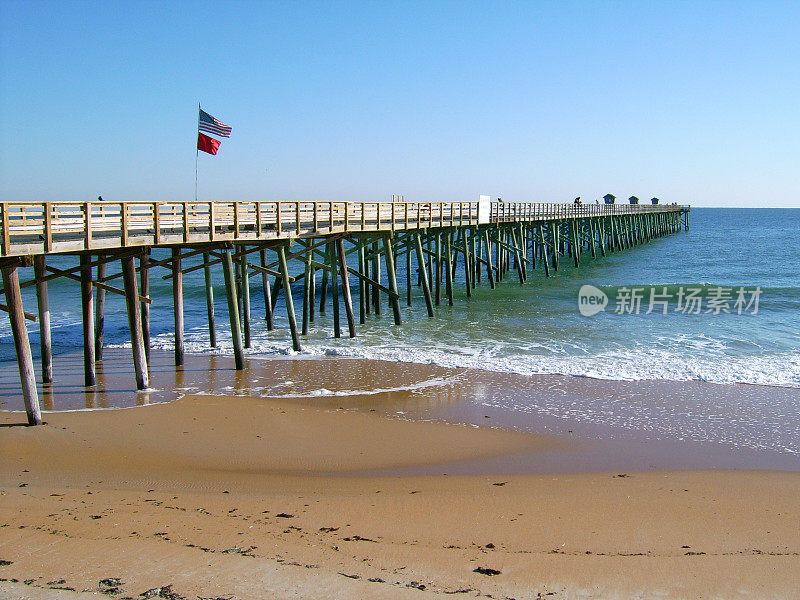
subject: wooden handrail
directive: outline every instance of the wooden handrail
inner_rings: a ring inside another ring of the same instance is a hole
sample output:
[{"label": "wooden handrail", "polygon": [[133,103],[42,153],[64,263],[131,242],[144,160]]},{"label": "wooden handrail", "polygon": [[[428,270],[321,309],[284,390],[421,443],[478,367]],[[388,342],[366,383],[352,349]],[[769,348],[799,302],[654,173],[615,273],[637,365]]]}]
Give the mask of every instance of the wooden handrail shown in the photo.
[{"label": "wooden handrail", "polygon": [[[213,241],[289,238],[333,231],[354,232],[380,230],[390,231],[455,226],[478,226],[478,202],[344,202],[240,201],[196,202],[192,201],[70,202],[61,201],[29,202],[0,201],[0,255],[5,256],[126,247],[132,243],[139,245],[186,244]],[[688,212],[690,207],[681,205],[575,204],[491,202],[489,222],[521,222],[658,213]]]}]

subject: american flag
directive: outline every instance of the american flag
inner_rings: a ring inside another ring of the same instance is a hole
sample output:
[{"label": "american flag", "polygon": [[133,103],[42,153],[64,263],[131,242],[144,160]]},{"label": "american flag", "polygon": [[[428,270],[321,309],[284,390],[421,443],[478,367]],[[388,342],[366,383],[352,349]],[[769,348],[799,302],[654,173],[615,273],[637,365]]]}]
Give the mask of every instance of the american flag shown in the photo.
[{"label": "american flag", "polygon": [[232,129],[231,127],[223,123],[201,109],[199,109],[199,119],[198,123],[199,131],[204,131],[220,137],[230,137]]}]

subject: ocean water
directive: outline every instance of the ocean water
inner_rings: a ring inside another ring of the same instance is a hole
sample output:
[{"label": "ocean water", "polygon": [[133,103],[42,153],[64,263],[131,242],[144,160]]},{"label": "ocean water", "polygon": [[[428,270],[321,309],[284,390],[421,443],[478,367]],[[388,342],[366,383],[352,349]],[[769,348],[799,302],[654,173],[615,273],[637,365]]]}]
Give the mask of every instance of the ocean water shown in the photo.
[{"label": "ocean water", "polygon": [[[558,272],[546,279],[540,264],[521,286],[514,271],[490,291],[485,275],[470,299],[466,297],[461,270],[456,279],[455,306],[437,306],[435,319],[428,319],[420,289],[414,288],[413,307],[405,307],[405,259],[400,259],[398,278],[403,300],[403,326],[394,326],[391,311],[384,297],[382,315],[368,315],[366,324],[357,326],[358,338],[346,338],[346,321],[342,310],[343,338],[333,339],[331,308],[317,318],[303,344],[302,355],[338,355],[422,363],[523,374],[553,373],[616,380],[693,380],[800,388],[800,209],[723,209],[697,208],[691,211],[689,231],[682,231],[627,250],[592,259],[586,252],[579,268],[562,256]],[[187,352],[232,354],[221,270],[215,270],[219,349],[209,350],[202,270],[185,276],[186,348]],[[57,354],[81,348],[79,284],[62,278],[50,282],[54,347]],[[253,277],[251,297],[254,347],[246,352],[252,357],[292,354],[284,303],[278,302],[275,331],[266,331],[260,277]],[[170,281],[161,279],[167,270],[153,270],[152,278],[152,347],[168,350],[173,347]],[[124,347],[128,336],[123,297],[107,293],[106,344]],[[579,311],[578,293],[585,284],[598,288],[609,300],[604,310],[587,317]],[[14,359],[7,319],[0,319],[0,358]],[[26,309],[35,313],[33,288],[25,289]],[[74,265],[74,259],[51,258],[52,265]],[[28,323],[35,353],[37,336],[36,324]],[[294,299],[299,312],[302,293],[298,286]],[[167,251],[154,251],[156,258]]]}]

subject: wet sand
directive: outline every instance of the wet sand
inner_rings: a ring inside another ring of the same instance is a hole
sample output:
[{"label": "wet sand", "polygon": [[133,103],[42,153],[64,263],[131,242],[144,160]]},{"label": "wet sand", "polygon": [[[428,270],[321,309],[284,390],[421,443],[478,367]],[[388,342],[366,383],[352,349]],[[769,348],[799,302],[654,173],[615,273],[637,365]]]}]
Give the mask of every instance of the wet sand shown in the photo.
[{"label": "wet sand", "polygon": [[[353,361],[273,361],[238,375],[226,370],[223,358],[214,374],[220,391],[258,387],[286,390],[291,399],[190,394],[177,401],[114,411],[47,412],[47,427],[25,428],[21,413],[0,412],[0,598],[154,597],[170,598],[418,598],[433,597],[558,598],[795,598],[800,590],[800,472],[766,470],[653,470],[631,454],[645,446],[672,453],[670,460],[690,467],[702,460],[678,454],[679,440],[660,446],[635,435],[606,440],[587,429],[575,435],[557,428],[570,426],[557,420],[538,431],[513,431],[484,424],[502,420],[503,410],[474,416],[483,426],[407,420],[445,414],[463,405],[464,382],[434,383],[459,374],[443,369]],[[311,381],[333,392],[352,390],[353,382],[392,390],[358,395],[304,396]],[[209,380],[203,362],[192,360],[183,376],[185,389]],[[777,459],[757,452],[736,457],[740,468],[756,455],[761,462]],[[124,364],[109,364],[106,369],[125,379]],[[595,464],[629,465],[631,469],[586,468]],[[418,383],[420,392],[396,389]],[[475,404],[459,413],[468,421]],[[716,454],[737,453],[721,445]]]},{"label": "wet sand", "polygon": [[[571,441],[569,450],[483,457],[444,466],[452,474],[499,473],[512,474],[631,470],[732,469],[800,470],[800,390],[765,386],[712,384],[703,382],[637,381],[612,381],[557,375],[524,375],[339,357],[309,358],[286,357],[246,358],[246,370],[235,371],[232,357],[209,355],[187,355],[185,366],[175,369],[171,352],[152,351],[150,391],[135,391],[129,349],[105,348],[105,362],[97,365],[98,385],[88,389],[83,386],[81,354],[75,352],[55,357],[55,386],[39,387],[44,411],[142,406],[172,401],[186,394],[221,394],[265,397],[309,406],[369,411],[410,420],[427,420],[503,428],[557,436]],[[16,363],[0,363],[0,410],[23,410]],[[412,465],[373,472],[385,475],[416,475],[441,473],[441,460],[435,465]]]}]

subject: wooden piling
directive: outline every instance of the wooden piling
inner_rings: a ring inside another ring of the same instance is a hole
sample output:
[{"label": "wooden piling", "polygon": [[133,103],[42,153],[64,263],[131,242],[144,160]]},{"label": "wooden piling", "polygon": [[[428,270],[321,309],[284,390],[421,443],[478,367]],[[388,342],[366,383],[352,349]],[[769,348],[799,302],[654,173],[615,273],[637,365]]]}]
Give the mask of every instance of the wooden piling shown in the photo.
[{"label": "wooden piling", "polygon": [[[247,349],[251,348],[251,322],[250,299],[250,291],[248,257],[247,252],[242,252],[240,259],[240,271],[242,295],[241,296],[241,308],[243,325],[244,343],[244,347]],[[241,247],[241,250],[245,251],[245,247]]]},{"label": "wooden piling", "polygon": [[432,294],[433,296],[433,272],[432,265],[433,261],[431,247],[431,239],[428,231],[425,231],[422,239],[423,251],[425,258],[425,268],[427,269],[428,279]]},{"label": "wooden piling", "polygon": [[311,295],[311,274],[313,253],[311,240],[307,244],[307,248],[304,263],[304,274],[303,297],[302,316],[301,335],[305,336],[308,335],[309,329],[311,306],[313,302]]},{"label": "wooden piling", "polygon": [[431,292],[427,275],[427,270],[425,267],[424,257],[420,235],[415,232],[414,237],[421,282],[425,299],[428,316],[432,318],[434,314]]},{"label": "wooden piling", "polygon": [[92,282],[91,256],[87,254],[80,255],[81,273],[81,297],[84,355],[84,382],[85,386],[92,386],[96,383],[94,335],[93,287]]},{"label": "wooden piling", "polygon": [[473,271],[473,286],[477,288],[477,284],[481,282],[481,277],[480,258],[482,255],[482,239],[480,235],[480,232],[477,228],[473,233],[473,253],[472,257]]},{"label": "wooden piling", "polygon": [[[378,284],[380,284],[381,276],[379,246],[376,240],[372,245],[372,279]],[[381,311],[380,288],[376,285],[372,285],[372,303],[375,315],[380,315]]]},{"label": "wooden piling", "polygon": [[270,305],[273,317],[276,309],[279,294],[283,284],[281,277],[276,277],[273,283],[272,287],[272,291],[270,295]]},{"label": "wooden piling", "polygon": [[412,270],[411,249],[410,234],[407,234],[405,238],[406,254],[406,284],[407,306],[412,307]]},{"label": "wooden piling", "polygon": [[496,281],[499,282],[502,280],[502,272],[503,268],[502,261],[502,255],[500,243],[500,232],[499,228],[496,224],[494,227],[494,251],[496,258],[496,262],[497,266],[496,271]]},{"label": "wooden piling", "polygon": [[446,270],[445,275],[445,283],[446,293],[448,300],[448,305],[453,307],[454,303],[453,274],[454,268],[452,252],[452,232],[447,230],[445,247],[446,257],[445,266]]},{"label": "wooden piling", "polygon": [[504,278],[509,269],[509,255],[506,243],[507,241],[507,233],[503,227],[500,227],[498,233],[499,240],[498,247],[498,251],[501,257],[500,263],[501,265],[501,278]]},{"label": "wooden piling", "polygon": [[244,358],[240,320],[238,312],[238,301],[236,293],[236,285],[233,261],[230,249],[226,248],[222,254],[222,261],[231,331],[232,342],[233,346],[236,370],[240,370],[244,369]]},{"label": "wooden piling", "polygon": [[[265,318],[268,332],[274,330],[273,313],[273,304],[270,289],[269,274],[263,269],[261,272],[265,307]],[[267,266],[266,247],[259,250],[260,262],[260,266],[265,270]]]},{"label": "wooden piling", "polygon": [[29,425],[41,425],[42,421],[34,370],[33,361],[25,319],[22,299],[16,262],[4,264],[1,268],[3,284],[18,364],[23,398]]},{"label": "wooden piling", "polygon": [[[140,302],[140,307],[142,326],[142,332],[145,350],[146,361],[149,366],[150,362],[150,305],[146,302]],[[145,249],[139,258],[141,296],[148,298],[150,293],[149,274],[149,249]]]},{"label": "wooden piling", "polygon": [[577,220],[572,218],[571,229],[571,246],[573,250],[573,254],[574,266],[578,267],[580,263],[580,245],[578,227]]},{"label": "wooden piling", "polygon": [[471,263],[472,274],[471,278],[473,289],[476,289],[480,278],[479,258],[480,254],[480,242],[477,229],[470,230],[470,237],[472,245],[471,252]]},{"label": "wooden piling", "polygon": [[359,292],[359,320],[362,325],[366,323],[367,302],[366,293],[367,286],[363,278],[366,274],[365,250],[362,244],[358,246],[358,270],[361,277],[358,278]]},{"label": "wooden piling", "polygon": [[327,243],[328,249],[328,256],[329,260],[328,264],[330,272],[331,299],[333,315],[334,338],[341,338],[340,310],[339,299],[339,289],[337,273],[337,269],[336,248],[335,243]]},{"label": "wooden piling", "polygon": [[434,297],[435,305],[439,306],[441,302],[441,233],[437,232],[435,236],[435,292]]},{"label": "wooden piling", "polygon": [[[323,269],[320,297],[319,311],[320,315],[325,313],[325,308],[328,291],[329,271],[328,269]],[[330,263],[329,251],[330,252],[329,244],[325,244],[324,263],[329,266]]]},{"label": "wooden piling", "polygon": [[337,253],[339,260],[339,271],[341,280],[349,333],[350,337],[353,338],[356,336],[354,311],[353,310],[352,298],[349,280],[348,267],[347,269],[346,255],[343,238],[339,238],[336,242]]},{"label": "wooden piling", "polygon": [[395,257],[390,236],[386,235],[383,239],[383,243],[386,256],[386,265],[389,290],[390,290],[389,301],[393,311],[395,325],[402,325],[399,297],[397,286],[395,262]]},{"label": "wooden piling", "polygon": [[314,244],[309,241],[309,244],[313,247],[310,253],[311,261],[310,270],[309,277],[310,275],[309,288],[309,320],[311,324],[315,321],[316,299],[316,276],[317,268],[314,264],[313,260],[314,256],[314,252],[313,248]]},{"label": "wooden piling", "polygon": [[149,376],[142,329],[141,313],[134,260],[133,256],[125,256],[121,260],[123,278],[130,335],[136,383],[138,391],[149,388]]},{"label": "wooden piling", "polygon": [[605,220],[601,218],[598,223],[598,234],[601,256],[606,257],[606,241],[605,224],[604,226]]},{"label": "wooden piling", "polygon": [[48,286],[47,282],[44,278],[46,274],[46,255],[42,254],[33,256],[34,274],[36,281],[36,288],[40,337],[40,349],[43,384],[53,384],[52,360],[52,344]]},{"label": "wooden piling", "polygon": [[462,236],[461,238],[463,246],[464,266],[466,294],[468,298],[471,297],[472,286],[470,256],[470,242],[468,234],[468,229],[462,229]]},{"label": "wooden piling", "polygon": [[183,275],[181,267],[182,262],[181,257],[180,248],[174,247],[172,250],[172,281],[173,301],[174,323],[174,351],[175,365],[180,366],[184,364],[184,323],[183,290]]},{"label": "wooden piling", "polygon": [[488,229],[485,229],[484,232],[485,249],[486,263],[486,270],[487,278],[489,282],[491,290],[496,288],[494,276],[492,261],[492,252]]},{"label": "wooden piling", "polygon": [[362,241],[361,246],[364,252],[364,269],[362,273],[365,277],[362,281],[364,288],[364,300],[365,312],[368,316],[372,311],[372,286],[369,281],[371,278],[371,264],[370,253],[368,250],[368,245]]},{"label": "wooden piling", "polygon": [[286,256],[286,249],[285,245],[278,246],[278,254],[286,306],[293,346],[294,351],[300,351],[301,347],[299,338],[292,293],[290,285],[290,278]]},{"label": "wooden piling", "polygon": [[217,347],[216,326],[215,318],[214,295],[212,276],[211,268],[209,264],[210,260],[210,255],[204,252],[202,256],[203,260],[204,281],[206,300],[208,324],[209,328],[210,346],[213,348]]},{"label": "wooden piling", "polygon": [[[102,362],[104,337],[104,319],[106,291],[104,288],[98,286],[95,305],[95,362]],[[96,281],[103,283],[106,276],[107,266],[104,261],[97,265],[96,274]]]},{"label": "wooden piling", "polygon": [[515,229],[512,227],[510,231],[512,245],[513,243],[514,258],[518,274],[520,284],[523,284],[525,280],[524,275],[522,263],[522,259],[520,254],[519,243],[517,238]]},{"label": "wooden piling", "polygon": [[542,254],[542,263],[544,267],[545,275],[546,277],[550,277],[549,263],[547,253],[547,245],[544,230],[544,226],[539,225],[539,229],[540,239],[540,243]]}]

